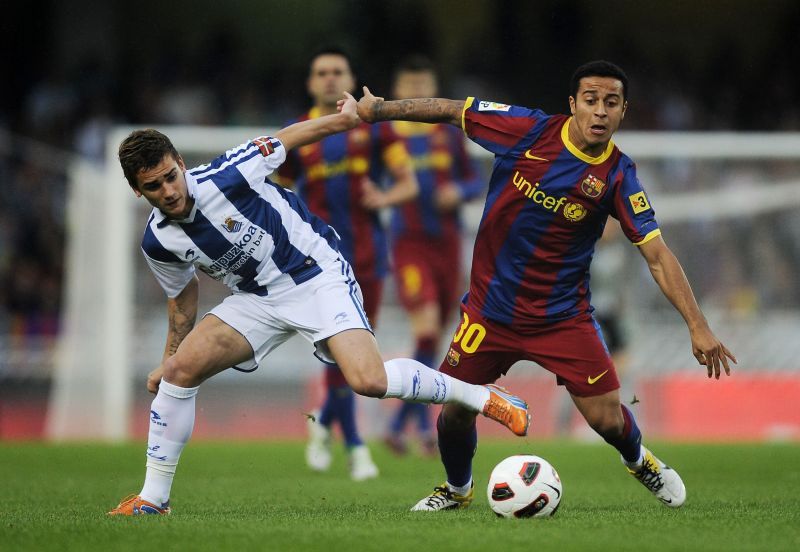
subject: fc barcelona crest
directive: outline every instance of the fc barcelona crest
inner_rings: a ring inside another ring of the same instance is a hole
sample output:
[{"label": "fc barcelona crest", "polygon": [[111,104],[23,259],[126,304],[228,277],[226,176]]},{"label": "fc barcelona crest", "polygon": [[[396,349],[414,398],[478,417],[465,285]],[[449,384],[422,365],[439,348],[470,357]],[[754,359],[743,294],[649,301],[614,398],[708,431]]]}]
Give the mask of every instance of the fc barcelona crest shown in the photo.
[{"label": "fc barcelona crest", "polygon": [[581,189],[584,194],[591,198],[599,197],[603,192],[606,186],[604,182],[598,178],[590,174],[581,184]]},{"label": "fc barcelona crest", "polygon": [[460,353],[456,351],[451,347],[448,352],[446,357],[447,361],[450,365],[455,367],[459,364],[460,360]]}]

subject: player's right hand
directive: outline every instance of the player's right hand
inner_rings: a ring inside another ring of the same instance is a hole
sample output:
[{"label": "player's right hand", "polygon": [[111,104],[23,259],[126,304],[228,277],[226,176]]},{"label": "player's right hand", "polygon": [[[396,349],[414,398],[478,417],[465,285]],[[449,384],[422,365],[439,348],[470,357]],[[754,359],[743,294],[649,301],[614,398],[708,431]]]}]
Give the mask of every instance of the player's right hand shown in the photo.
[{"label": "player's right hand", "polygon": [[729,358],[734,364],[738,362],[735,357],[710,330],[707,326],[690,331],[690,335],[692,343],[692,351],[699,364],[707,366],[708,378],[713,378],[719,379],[721,372],[721,368],[729,377],[731,371],[729,363]]},{"label": "player's right hand", "polygon": [[375,97],[370,91],[367,86],[363,86],[363,94],[362,99],[358,100],[357,109],[358,116],[364,121],[371,123],[376,122],[376,106],[380,103],[384,101],[384,97]]},{"label": "player's right hand", "polygon": [[163,373],[163,365],[159,365],[159,366],[149,373],[147,380],[147,390],[155,395],[158,391],[160,383]]}]

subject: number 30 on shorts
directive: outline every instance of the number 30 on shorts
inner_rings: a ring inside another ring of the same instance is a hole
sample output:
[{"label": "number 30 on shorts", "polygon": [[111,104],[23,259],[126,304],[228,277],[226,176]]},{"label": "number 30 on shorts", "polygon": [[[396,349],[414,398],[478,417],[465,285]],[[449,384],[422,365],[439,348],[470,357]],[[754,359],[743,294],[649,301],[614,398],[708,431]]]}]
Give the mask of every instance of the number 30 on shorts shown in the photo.
[{"label": "number 30 on shorts", "polygon": [[476,351],[486,336],[486,330],[484,326],[478,323],[474,323],[470,324],[469,316],[463,312],[463,322],[456,333],[453,338],[453,343],[459,343],[461,340],[461,348],[463,352],[470,354]]}]

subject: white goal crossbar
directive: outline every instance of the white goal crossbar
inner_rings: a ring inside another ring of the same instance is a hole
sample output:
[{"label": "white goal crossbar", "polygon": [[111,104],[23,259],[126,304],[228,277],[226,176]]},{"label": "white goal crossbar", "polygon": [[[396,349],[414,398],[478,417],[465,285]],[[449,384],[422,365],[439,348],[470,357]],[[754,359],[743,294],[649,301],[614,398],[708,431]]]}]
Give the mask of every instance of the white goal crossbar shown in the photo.
[{"label": "white goal crossbar", "polygon": [[[62,332],[56,361],[46,433],[52,439],[98,439],[120,442],[129,436],[132,395],[132,343],[138,336],[134,334],[134,256],[140,254],[135,244],[145,221],[134,219],[135,198],[124,179],[116,157],[117,145],[132,129],[118,126],[108,137],[105,167],[98,167],[87,162],[79,162],[71,168],[67,220],[66,282]],[[663,133],[629,132],[619,134],[617,143],[633,160],[800,160],[800,133]],[[735,216],[758,209],[790,208],[800,206],[800,181],[765,182],[723,197],[707,192],[668,194],[656,203],[661,220],[679,220],[699,215],[720,217]],[[225,127],[161,127],[183,154],[206,155],[208,159],[249,138],[269,133],[270,129]],[[470,152],[486,159],[488,153],[473,144]],[[467,225],[476,225],[477,221],[468,219]]]}]

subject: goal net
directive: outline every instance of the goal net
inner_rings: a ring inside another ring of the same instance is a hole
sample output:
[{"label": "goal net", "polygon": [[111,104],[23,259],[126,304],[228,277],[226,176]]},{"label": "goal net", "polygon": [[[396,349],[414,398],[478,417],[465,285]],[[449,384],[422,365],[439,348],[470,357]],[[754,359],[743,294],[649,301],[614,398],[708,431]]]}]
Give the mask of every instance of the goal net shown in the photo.
[{"label": "goal net", "polygon": [[[800,287],[797,283],[800,261],[800,134],[688,133],[620,132],[617,145],[637,162],[638,173],[654,207],[666,241],[678,257],[715,332],[739,357],[738,374],[794,378],[800,373]],[[89,438],[120,440],[146,431],[147,416],[131,417],[132,412],[145,412],[149,399],[143,390],[146,374],[160,362],[166,331],[165,298],[144,263],[138,246],[150,206],[130,193],[116,159],[116,147],[131,129],[118,127],[108,137],[105,168],[79,163],[71,172],[64,327],[56,359],[47,428],[52,439]],[[612,236],[600,243],[592,270],[592,290],[600,318],[616,318],[625,346],[623,375],[625,396],[648,397],[648,381],[688,373],[705,382],[704,369],[695,363],[685,325],[658,290],[636,248]],[[321,370],[305,340],[294,338],[274,352],[263,367],[251,375],[227,370],[203,387],[198,413],[198,429],[207,428],[212,436],[290,436],[302,430],[306,413],[314,404],[313,392]],[[269,131],[255,128],[163,127],[190,166],[203,163],[236,144]],[[377,337],[385,356],[409,355],[413,346],[406,318],[398,305],[391,277],[385,286]],[[532,381],[531,393],[553,393],[553,380],[540,369],[527,365],[512,371],[517,379]],[[469,257],[483,205],[480,200],[464,208],[465,254]],[[227,293],[219,284],[201,275],[201,316]],[[361,409],[368,422],[367,433],[378,434],[382,410],[371,401]],[[670,397],[653,395],[642,415],[652,419],[664,414]],[[543,415],[541,410],[556,410],[542,396],[530,397],[538,406],[539,425],[556,425],[556,415]],[[486,176],[492,165],[489,154],[472,144]],[[275,410],[251,409],[251,405],[274,404],[291,413],[281,418]],[[791,420],[773,430],[800,433]],[[544,376],[547,384],[536,387]],[[685,387],[675,393],[686,395]]]}]

